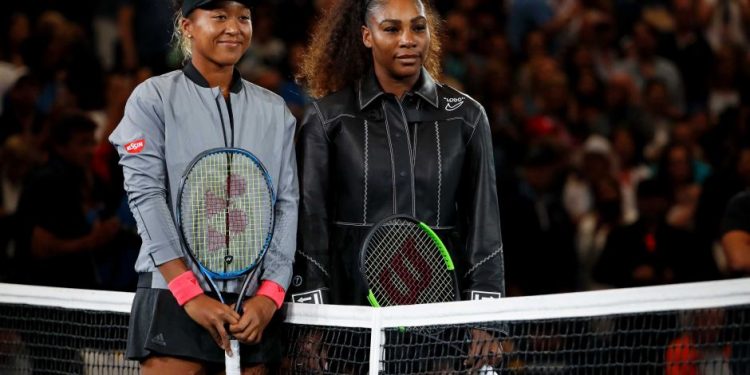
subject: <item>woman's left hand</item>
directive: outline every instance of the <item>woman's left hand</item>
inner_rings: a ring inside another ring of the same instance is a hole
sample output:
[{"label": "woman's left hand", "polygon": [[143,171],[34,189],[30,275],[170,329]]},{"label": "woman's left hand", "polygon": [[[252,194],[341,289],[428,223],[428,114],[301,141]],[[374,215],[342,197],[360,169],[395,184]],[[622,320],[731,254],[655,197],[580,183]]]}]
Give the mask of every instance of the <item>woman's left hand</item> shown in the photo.
[{"label": "woman's left hand", "polygon": [[230,333],[241,342],[245,344],[255,344],[260,342],[264,330],[273,316],[276,310],[276,305],[271,299],[265,296],[254,296],[243,303],[243,313],[238,323],[229,326]]}]

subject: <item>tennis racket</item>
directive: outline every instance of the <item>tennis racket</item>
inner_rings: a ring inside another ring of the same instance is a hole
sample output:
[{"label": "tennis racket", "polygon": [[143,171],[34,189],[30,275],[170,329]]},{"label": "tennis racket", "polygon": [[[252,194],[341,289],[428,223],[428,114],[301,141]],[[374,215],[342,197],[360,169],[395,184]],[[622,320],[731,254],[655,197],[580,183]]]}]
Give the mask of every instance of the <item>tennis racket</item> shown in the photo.
[{"label": "tennis racket", "polygon": [[375,225],[366,236],[361,249],[360,258],[360,270],[368,289],[368,299],[371,305],[375,307],[445,302],[457,300],[459,296],[453,263],[449,253],[440,239],[427,225],[409,216],[397,215],[385,219]]},{"label": "tennis racket", "polygon": [[[244,278],[235,309],[240,314],[243,300],[255,272],[259,267],[272,239],[274,224],[275,196],[271,179],[262,163],[249,151],[233,148],[219,148],[203,152],[192,161],[182,178],[178,195],[177,219],[182,241],[188,253],[222,303],[226,303],[217,285],[217,281]],[[235,338],[229,337],[233,356],[225,355],[226,375],[239,375],[241,371],[239,343]]]},{"label": "tennis racket", "polygon": [[[458,285],[451,256],[441,240],[428,225],[406,215],[396,215],[387,218],[376,224],[365,237],[360,254],[360,269],[368,289],[368,300],[373,307],[447,302],[459,300]],[[457,352],[466,355],[463,348],[441,338],[442,328],[410,328],[408,332],[450,347]],[[484,366],[479,370],[479,374],[496,375],[492,367]],[[471,343],[468,337],[463,340],[465,344]],[[400,331],[407,332],[404,327],[400,327]]]}]

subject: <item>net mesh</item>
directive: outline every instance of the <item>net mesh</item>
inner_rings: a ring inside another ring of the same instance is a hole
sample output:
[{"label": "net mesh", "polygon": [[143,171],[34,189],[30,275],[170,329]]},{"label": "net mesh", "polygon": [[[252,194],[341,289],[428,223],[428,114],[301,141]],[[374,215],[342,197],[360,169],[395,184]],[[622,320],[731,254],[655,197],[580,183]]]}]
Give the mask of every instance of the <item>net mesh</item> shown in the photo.
[{"label": "net mesh", "polygon": [[[466,374],[474,362],[481,369],[482,348],[502,348],[502,360],[473,374],[715,374],[750,374],[750,278],[736,281],[616,291],[537,297],[511,298],[505,300],[463,302],[435,305],[405,306],[381,308],[290,304],[283,330],[285,356],[272,372],[283,374]],[[25,287],[19,292],[17,286],[0,283],[0,374],[136,374],[139,365],[124,358],[128,321],[127,308],[132,297],[102,293],[89,298],[91,291]],[[112,310],[97,305],[98,300],[111,304],[113,299],[123,300]],[[485,356],[491,362],[500,357]]]},{"label": "net mesh", "polygon": [[451,301],[455,300],[455,291],[453,279],[439,248],[428,234],[416,222],[402,218],[395,218],[384,223],[375,229],[366,244],[363,272],[374,297],[380,306],[407,305]]},{"label": "net mesh", "polygon": [[138,374],[138,363],[126,360],[124,352],[128,326],[128,314],[103,311],[92,311],[30,305],[1,304],[0,309],[0,374]]},{"label": "net mesh", "polygon": [[188,247],[198,261],[209,271],[219,274],[234,274],[244,271],[254,263],[269,240],[273,217],[272,218],[273,197],[263,169],[250,157],[241,153],[229,152],[217,152],[205,156],[196,163],[185,177],[180,204],[181,229]]}]

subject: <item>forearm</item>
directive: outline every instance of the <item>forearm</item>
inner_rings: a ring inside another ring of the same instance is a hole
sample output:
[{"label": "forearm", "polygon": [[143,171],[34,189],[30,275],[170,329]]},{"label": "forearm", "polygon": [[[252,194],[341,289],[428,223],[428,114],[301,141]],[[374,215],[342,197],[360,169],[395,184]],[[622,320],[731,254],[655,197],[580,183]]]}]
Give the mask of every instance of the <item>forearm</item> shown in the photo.
[{"label": "forearm", "polygon": [[93,242],[89,235],[73,239],[63,239],[58,237],[51,232],[39,226],[35,226],[32,232],[31,247],[31,252],[34,257],[40,259],[44,259],[52,257],[56,255],[72,254],[92,250],[93,248]]},{"label": "forearm", "polygon": [[182,258],[178,258],[164,263],[158,267],[159,271],[167,282],[168,283],[178,276],[188,271],[189,270],[187,266]]}]

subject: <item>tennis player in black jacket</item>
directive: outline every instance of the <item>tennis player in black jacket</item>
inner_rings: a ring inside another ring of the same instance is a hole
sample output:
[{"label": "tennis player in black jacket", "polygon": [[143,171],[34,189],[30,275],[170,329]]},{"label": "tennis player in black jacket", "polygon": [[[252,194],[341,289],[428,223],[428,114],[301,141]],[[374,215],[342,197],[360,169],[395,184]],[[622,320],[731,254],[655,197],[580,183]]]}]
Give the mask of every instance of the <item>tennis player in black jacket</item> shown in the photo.
[{"label": "tennis player in black jacket", "polygon": [[[466,95],[438,82],[440,45],[437,35],[438,22],[427,0],[338,0],[330,6],[331,11],[320,20],[303,63],[301,77],[316,100],[309,106],[298,137],[297,153],[300,177],[300,222],[292,301],[344,304],[367,305],[367,289],[359,272],[357,259],[364,237],[373,224],[393,214],[410,215],[429,225],[442,239],[452,254],[464,299],[500,298],[504,290],[503,252],[490,129],[483,106]],[[470,357],[481,358],[469,362],[469,367],[496,364],[501,349],[497,340],[474,340]],[[488,331],[473,330],[472,334],[486,338]]]}]

